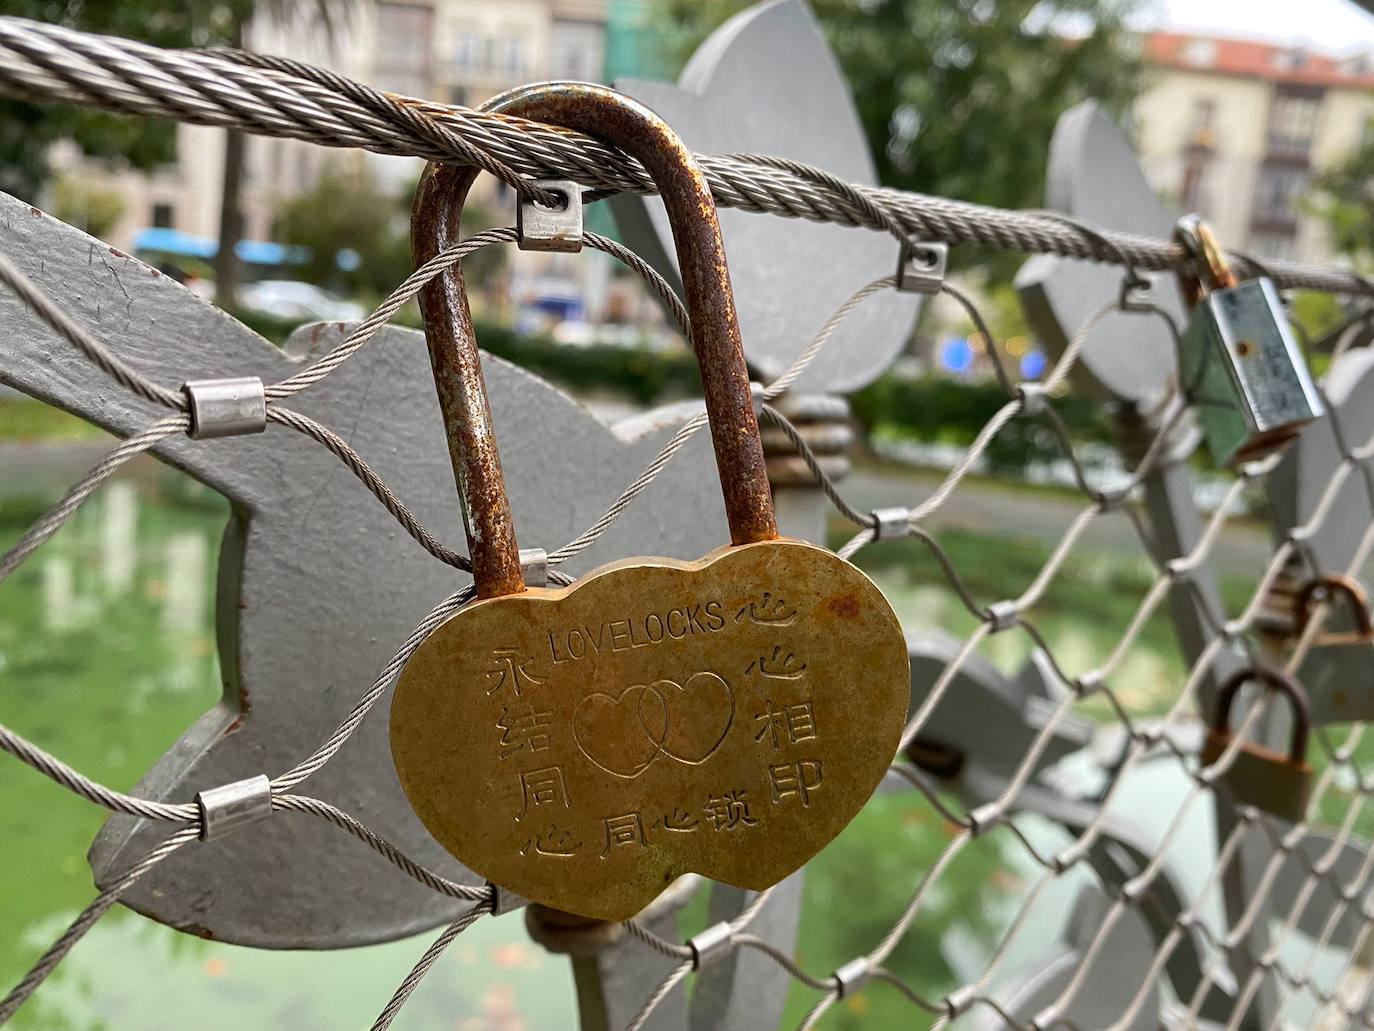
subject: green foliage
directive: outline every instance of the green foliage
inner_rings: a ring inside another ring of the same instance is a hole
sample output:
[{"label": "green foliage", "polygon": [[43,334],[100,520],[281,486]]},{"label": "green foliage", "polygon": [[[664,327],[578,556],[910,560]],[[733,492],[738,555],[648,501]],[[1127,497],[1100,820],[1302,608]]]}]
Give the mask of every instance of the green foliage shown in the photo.
[{"label": "green foliage", "polygon": [[1363,268],[1374,265],[1374,139],[1370,139],[1336,165],[1316,176],[1310,207],[1325,221],[1335,250]]},{"label": "green foliage", "polygon": [[124,215],[127,208],[125,196],[121,191],[84,180],[72,175],[62,175],[54,183],[51,213],[57,218],[98,238],[104,238],[115,228]]},{"label": "green foliage", "polygon": [[[1140,0],[814,0],[813,5],[848,82],[884,185],[1011,208],[1040,206],[1049,144],[1058,115],[1073,104],[1092,97],[1116,117],[1125,113],[1142,84],[1143,66],[1125,22]],[[695,46],[719,22],[747,5],[744,0],[665,0],[667,28]]]},{"label": "green foliage", "polygon": [[[390,292],[413,271],[410,243],[409,215],[414,183],[390,192],[381,187],[367,161],[348,157],[328,164],[314,188],[288,202],[280,212],[275,235],[285,243],[309,247],[312,257],[303,270],[304,279],[348,293],[380,297]],[[488,248],[463,260],[463,271],[470,286],[481,284],[499,270],[504,254],[500,248]],[[462,235],[468,236],[492,224],[487,212],[478,205],[466,204],[463,215]],[[336,264],[336,255],[345,248],[357,251],[361,259],[358,269],[343,272]]]},{"label": "green foliage", "polygon": [[[935,375],[913,378],[889,373],[850,398],[854,413],[868,433],[883,432],[922,441],[968,445],[1008,399],[996,382],[973,383]],[[1053,461],[1063,454],[1049,425],[1041,420],[1015,419],[995,436],[986,453],[991,467],[1001,471],[1018,471],[1035,462]],[[1073,439],[1109,442],[1113,439],[1101,406],[1076,394],[1055,398],[1055,406]]]},{"label": "green foliage", "polygon": [[36,399],[22,397],[0,399],[0,441],[71,440],[99,438],[103,435],[102,431],[88,422]]},{"label": "green foliage", "polygon": [[[171,121],[112,115],[75,105],[53,104],[38,105],[8,99],[0,100],[0,190],[33,201],[48,176],[47,154],[52,143],[69,138],[90,156],[121,159],[142,170],[172,160],[175,154],[175,128]],[[94,32],[131,38],[162,47],[210,46],[226,42],[231,24],[252,8],[252,0],[187,0],[172,5],[164,0],[101,0],[97,2],[73,2],[69,0],[6,0],[3,13]]]},{"label": "green foliage", "polygon": [[645,405],[676,398],[701,395],[701,386],[695,358],[685,349],[666,352],[653,352],[610,345],[572,346],[560,344],[544,336],[520,336],[505,327],[479,324],[475,328],[482,348],[572,391],[584,393],[609,392]]},{"label": "green foliage", "polygon": [[1292,320],[1303,330],[1309,340],[1315,340],[1334,330],[1346,320],[1346,314],[1337,296],[1326,292],[1305,290],[1295,292],[1289,308]]}]

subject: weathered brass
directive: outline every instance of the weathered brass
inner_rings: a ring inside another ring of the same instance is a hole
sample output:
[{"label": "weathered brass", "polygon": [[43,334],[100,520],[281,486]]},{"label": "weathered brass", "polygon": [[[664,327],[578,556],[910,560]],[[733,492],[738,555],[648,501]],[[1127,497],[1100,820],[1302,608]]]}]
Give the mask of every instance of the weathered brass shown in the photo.
[{"label": "weathered brass", "polygon": [[1255,666],[1238,670],[1219,687],[1216,718],[1208,731],[1201,756],[1202,766],[1212,766],[1235,741],[1229,729],[1230,712],[1236,693],[1246,682],[1257,681],[1277,691],[1291,702],[1293,725],[1289,754],[1285,756],[1247,741],[1243,742],[1219,780],[1239,803],[1251,805],[1290,822],[1300,822],[1304,817],[1312,786],[1313,772],[1305,757],[1310,721],[1306,692],[1296,680],[1278,668],[1266,666]]},{"label": "weathered brass", "polygon": [[[909,660],[902,630],[884,597],[862,573],[830,552],[799,541],[780,540],[711,191],[688,149],[652,111],[600,86],[546,83],[503,94],[488,107],[591,132],[639,158],[657,183],[674,231],[732,545],[695,563],[643,558],[609,565],[567,588],[526,590],[459,268],[454,264],[420,295],[465,520],[478,601],[439,627],[411,657],[400,678],[390,713],[393,756],[403,789],[430,832],[470,868],[535,903],[580,916],[614,921],[631,917],[680,875],[692,870],[745,888],[764,889],[792,873],[839,832],[873,793],[895,753],[909,697]],[[413,221],[416,261],[425,261],[450,244],[473,172],[432,166],[420,182]]]},{"label": "weathered brass", "polygon": [[909,663],[901,629],[885,598],[864,574],[826,550],[792,539],[723,548],[694,563],[642,558],[608,565],[564,589],[539,589],[475,603],[451,617],[428,638],[404,668],[391,709],[391,746],[402,787],[429,831],[470,868],[512,891],[569,913],[613,921],[633,916],[679,875],[692,871],[745,888],[764,889],[789,875],[835,837],[871,796],[896,752],[909,698]]}]

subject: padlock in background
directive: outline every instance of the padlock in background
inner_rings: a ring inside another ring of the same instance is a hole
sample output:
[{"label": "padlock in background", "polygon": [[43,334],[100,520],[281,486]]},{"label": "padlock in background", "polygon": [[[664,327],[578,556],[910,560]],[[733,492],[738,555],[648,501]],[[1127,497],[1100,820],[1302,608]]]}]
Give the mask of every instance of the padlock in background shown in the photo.
[{"label": "padlock in background", "polygon": [[1321,725],[1374,719],[1374,621],[1371,617],[1366,593],[1357,580],[1344,574],[1329,574],[1308,581],[1293,596],[1292,638],[1295,642],[1302,637],[1318,603],[1325,602],[1330,606],[1321,631],[1313,640],[1298,672],[1307,693],[1313,725]]},{"label": "padlock in background", "polygon": [[1240,282],[1230,268],[1221,249],[1205,223],[1197,215],[1188,215],[1178,221],[1175,236],[1195,263],[1196,273],[1179,274],[1184,294],[1192,309],[1191,320],[1181,342],[1180,368],[1181,386],[1194,411],[1215,462],[1228,467],[1263,456],[1292,439],[1307,424],[1325,411],[1272,280],[1265,277]]},{"label": "padlock in background", "polygon": [[1217,785],[1231,794],[1237,803],[1250,805],[1288,822],[1299,822],[1304,818],[1313,783],[1313,771],[1305,759],[1310,723],[1307,695],[1301,684],[1282,670],[1268,665],[1257,665],[1237,670],[1224,681],[1217,692],[1215,717],[1207,732],[1201,757],[1203,767],[1214,765],[1235,740],[1230,729],[1230,717],[1235,697],[1244,684],[1255,681],[1273,689],[1290,701],[1292,708],[1292,728],[1288,755],[1277,753],[1249,741],[1241,742],[1229,765],[1217,780]]},{"label": "padlock in background", "polygon": [[[430,833],[467,866],[501,887],[548,907],[593,919],[626,920],[688,871],[760,891],[801,867],[848,824],[883,779],[904,727],[911,672],[902,629],[884,596],[862,572],[825,549],[779,536],[714,206],[703,175],[679,138],[650,110],[602,86],[552,83],[510,91],[486,107],[599,136],[638,157],[658,183],[675,237],[732,542],[695,563],[652,557],[611,563],[560,589],[526,586],[459,265],[420,291],[427,337],[465,521],[478,600],[446,619],[414,652],[398,679],[390,715],[393,760],[405,794]],[[416,263],[422,264],[456,241],[461,205],[476,171],[432,165],[420,180],[412,226]],[[545,234],[563,246],[578,234],[555,226]],[[572,202],[576,184],[550,185]]]}]

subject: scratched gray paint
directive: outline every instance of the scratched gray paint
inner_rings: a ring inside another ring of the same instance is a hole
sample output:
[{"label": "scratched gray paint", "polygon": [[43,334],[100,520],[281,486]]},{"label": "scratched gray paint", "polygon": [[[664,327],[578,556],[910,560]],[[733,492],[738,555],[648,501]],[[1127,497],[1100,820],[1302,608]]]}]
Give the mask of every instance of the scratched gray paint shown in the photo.
[{"label": "scratched gray paint", "polygon": [[[188,730],[136,789],[146,796],[189,801],[198,790],[260,773],[278,775],[323,742],[424,612],[465,579],[423,552],[335,458],[300,435],[272,427],[262,436],[196,442],[179,438],[159,447],[159,456],[224,494],[233,502],[219,573],[218,621],[225,699]],[[270,947],[326,948],[380,941],[419,931],[450,919],[459,907],[416,885],[352,838],[313,817],[279,814],[261,828],[178,852],[142,881],[124,900],[160,922],[221,940]],[[128,363],[172,388],[189,378],[250,374],[277,381],[298,367],[279,350],[154,270],[11,198],[0,197],[0,249]],[[611,430],[551,385],[488,355],[488,382],[521,544],[554,549],[592,522],[680,424],[680,415],[643,417]],[[423,337],[414,331],[388,329],[323,383],[300,396],[292,405],[341,432],[440,538],[461,548],[463,534]],[[165,414],[116,386],[5,291],[0,293],[0,379],[121,435],[139,430]],[[597,545],[571,566],[576,571],[625,554],[697,557],[728,538],[709,446],[703,432]],[[390,765],[385,697],[335,759],[299,789],[337,803],[419,860],[447,875],[473,880],[427,835],[405,801]],[[107,883],[165,832],[116,817],[107,824],[90,853],[98,882]],[[306,333],[315,354],[338,343],[344,330],[333,324]]]},{"label": "scratched gray paint", "polygon": [[[1091,226],[1154,236],[1169,236],[1175,220],[1149,187],[1124,136],[1095,102],[1085,101],[1061,115],[1052,138],[1047,173],[1046,206],[1073,216]],[[1177,373],[1177,356],[1156,319],[1113,312],[1089,336],[1075,372],[1078,383],[1112,399],[1130,401],[1148,410],[1158,405]],[[1120,267],[1038,254],[1023,264],[1014,282],[1035,332],[1051,352],[1057,355],[1090,313],[1118,295],[1122,277]],[[1186,315],[1172,273],[1144,273],[1151,281],[1155,300],[1185,326]]]},{"label": "scratched gray paint", "polygon": [[[700,46],[675,85],[636,79],[618,79],[614,85],[657,110],[690,146],[701,152],[774,154],[808,162],[854,183],[876,182],[869,150],[845,82],[810,9],[800,0],[779,0],[754,6],[726,22]],[[838,306],[860,286],[895,271],[899,247],[889,235],[863,230],[721,209],[720,221],[735,290],[745,350],[752,368],[766,379],[780,375]],[[799,390],[853,391],[875,379],[900,352],[920,306],[916,298],[887,292],[866,300],[848,319],[796,385]],[[670,231],[659,201],[629,196],[612,199],[611,208],[627,243],[676,284],[677,278]]]},{"label": "scratched gray paint", "polygon": [[[950,747],[964,755],[964,766],[952,784],[972,807],[990,801],[1004,790],[1057,706],[1042,695],[1025,690],[1025,682],[1012,682],[979,652],[967,657],[923,727],[918,739]],[[911,672],[910,712],[915,713],[925,701],[933,684],[963,649],[964,641],[935,627],[907,635]],[[1091,743],[1092,722],[1073,713],[1060,719],[1034,768],[1038,773]]]}]

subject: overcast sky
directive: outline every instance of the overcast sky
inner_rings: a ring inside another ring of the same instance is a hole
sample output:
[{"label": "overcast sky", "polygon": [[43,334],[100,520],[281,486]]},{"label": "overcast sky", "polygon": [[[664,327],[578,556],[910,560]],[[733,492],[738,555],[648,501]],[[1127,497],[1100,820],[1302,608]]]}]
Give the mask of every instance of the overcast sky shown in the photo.
[{"label": "overcast sky", "polygon": [[1144,24],[1150,27],[1166,27],[1292,41],[1302,40],[1327,50],[1340,51],[1355,48],[1374,48],[1374,15],[1363,10],[1350,0],[1154,0],[1153,9],[1146,15]]}]

